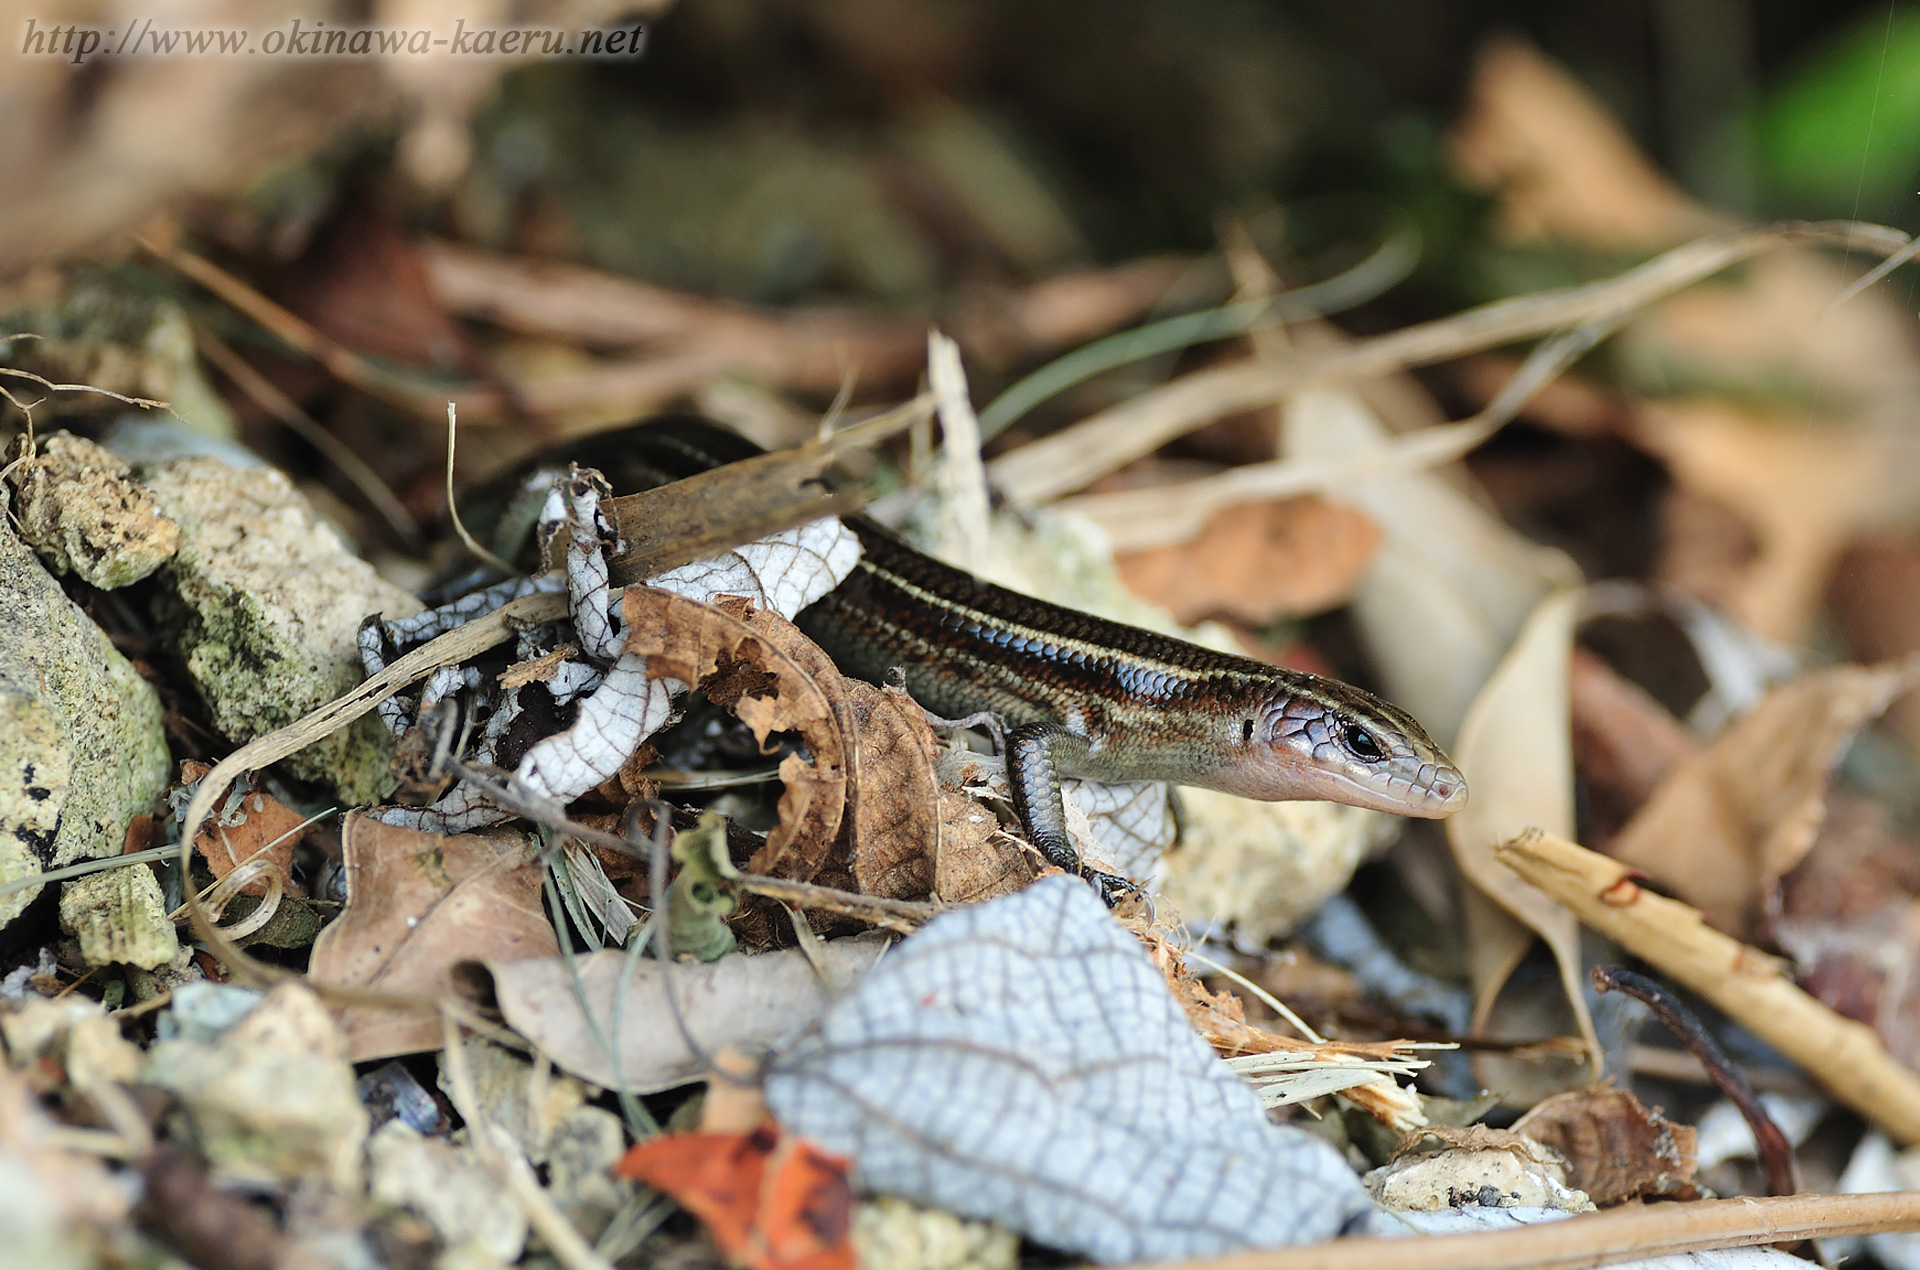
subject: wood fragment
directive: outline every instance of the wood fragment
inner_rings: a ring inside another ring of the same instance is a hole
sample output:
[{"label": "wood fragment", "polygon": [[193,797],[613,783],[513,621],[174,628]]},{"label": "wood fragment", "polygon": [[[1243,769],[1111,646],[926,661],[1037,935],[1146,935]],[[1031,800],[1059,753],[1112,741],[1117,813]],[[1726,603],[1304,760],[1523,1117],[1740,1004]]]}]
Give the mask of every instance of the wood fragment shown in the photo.
[{"label": "wood fragment", "polygon": [[1560,838],[1531,829],[1496,848],[1496,856],[1525,880],[1575,913],[1585,924],[1699,994],[1801,1066],[1831,1094],[1908,1146],[1920,1142],[1920,1076],[1896,1061],[1869,1027],[1841,1016],[1794,984],[1779,960],[1708,927],[1698,910],[1641,888],[1629,866]]},{"label": "wood fragment", "polygon": [[756,456],[645,491],[614,498],[606,505],[623,546],[607,560],[613,585],[629,585],[823,516],[857,513],[869,494],[860,484],[834,488],[823,478],[849,450],[879,442],[931,415],[933,399],[924,394],[884,414],[798,448]]},{"label": "wood fragment", "polygon": [[1298,1248],[1246,1252],[1205,1260],[1158,1263],[1154,1270],[1566,1270],[1676,1254],[1822,1238],[1920,1230],[1920,1191],[1861,1195],[1807,1195],[1767,1198],[1740,1198],[1626,1207],[1508,1231],[1396,1239],[1362,1238]]}]

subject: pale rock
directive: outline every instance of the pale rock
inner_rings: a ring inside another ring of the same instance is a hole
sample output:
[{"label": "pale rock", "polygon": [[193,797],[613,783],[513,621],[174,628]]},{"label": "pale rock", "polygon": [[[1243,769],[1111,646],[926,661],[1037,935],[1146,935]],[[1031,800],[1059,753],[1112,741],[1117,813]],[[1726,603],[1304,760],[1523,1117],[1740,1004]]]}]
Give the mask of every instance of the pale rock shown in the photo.
[{"label": "pale rock", "polygon": [[[162,507],[182,527],[181,549],[161,574],[164,591],[155,608],[164,638],[185,665],[219,730],[239,744],[283,727],[358,685],[365,676],[355,636],[363,618],[375,612],[394,619],[421,611],[418,599],[381,579],[370,564],[358,558],[281,472],[269,468],[237,470],[213,458],[188,458],[157,465],[142,475]],[[285,762],[296,775],[327,782],[348,803],[374,802],[390,787],[391,736],[370,714],[296,753]]]},{"label": "pale rock", "polygon": [[78,938],[83,958],[92,966],[122,963],[150,970],[170,963],[181,947],[156,877],[148,866],[137,864],[98,872],[63,882],[60,903],[61,929]]}]

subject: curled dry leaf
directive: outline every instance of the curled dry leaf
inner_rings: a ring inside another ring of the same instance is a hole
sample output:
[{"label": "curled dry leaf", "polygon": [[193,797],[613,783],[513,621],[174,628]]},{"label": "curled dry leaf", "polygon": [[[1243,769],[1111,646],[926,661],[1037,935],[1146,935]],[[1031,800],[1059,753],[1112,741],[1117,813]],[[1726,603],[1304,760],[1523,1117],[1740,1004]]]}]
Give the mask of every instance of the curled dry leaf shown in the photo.
[{"label": "curled dry leaf", "polygon": [[1693,1126],[1671,1122],[1657,1109],[1646,1108],[1631,1092],[1604,1084],[1556,1095],[1536,1105],[1512,1125],[1514,1130],[1558,1152],[1567,1164],[1566,1184],[1585,1192],[1597,1206],[1607,1207],[1641,1197],[1689,1200],[1699,1197],[1694,1182],[1698,1134]]},{"label": "curled dry leaf", "polygon": [[[706,1069],[705,1057],[690,1050],[666,1003],[662,968],[650,958],[631,965],[625,950],[607,950],[578,959],[581,988],[577,994],[566,962],[559,957],[487,962],[506,1021],[562,1069],[602,1087],[653,1093],[696,1080]],[[757,1052],[806,1026],[825,1009],[833,993],[856,981],[890,944],[888,937],[868,935],[826,941],[824,959],[830,983],[825,983],[799,949],[751,955],[736,952],[709,964],[676,964],[663,974],[673,987],[688,1032],[709,1053],[730,1046]]]},{"label": "curled dry leaf", "polygon": [[763,745],[774,732],[793,731],[803,737],[813,761],[790,754],[779,766],[785,790],[779,804],[779,823],[748,865],[750,872],[809,881],[829,863],[850,795],[848,769],[858,728],[842,678],[823,652],[780,616],[725,597],[712,606],[648,588],[628,587],[622,602],[627,632],[626,653],[647,657],[649,675],[706,687],[709,698],[744,721]]},{"label": "curled dry leaf", "polygon": [[671,1195],[704,1222],[731,1265],[747,1270],[854,1270],[856,1262],[851,1237],[854,1200],[847,1161],[766,1122],[748,1133],[683,1133],[658,1136],[631,1148],[614,1167],[616,1175],[639,1181]]},{"label": "curled dry leaf", "polygon": [[854,814],[852,869],[857,888],[865,894],[898,899],[923,899],[933,892],[937,862],[943,857],[941,791],[934,767],[937,747],[923,710],[903,691],[843,679],[857,729],[849,780],[858,793]]},{"label": "curled dry leaf", "polygon": [[1462,873],[1524,928],[1489,920],[1469,932],[1469,960],[1476,992],[1475,1029],[1483,1027],[1501,990],[1536,933],[1548,944],[1559,966],[1569,1005],[1597,1070],[1601,1051],[1585,1001],[1578,921],[1568,910],[1520,880],[1495,859],[1497,844],[1532,826],[1570,836],[1574,819],[1569,697],[1569,657],[1584,592],[1572,588],[1547,597],[1532,612],[1511,649],[1468,710],[1452,753],[1473,794],[1467,807],[1446,822],[1448,840]]},{"label": "curled dry leaf", "polygon": [[1699,752],[1680,761],[1611,845],[1611,855],[1644,871],[1703,912],[1720,930],[1747,938],[1782,877],[1806,855],[1823,823],[1828,783],[1853,734],[1920,679],[1920,657],[1866,667],[1848,665],[1810,673],[1778,687]]},{"label": "curled dry leaf", "polygon": [[1319,613],[1348,601],[1381,542],[1381,530],[1368,516],[1344,504],[1311,495],[1288,500],[1230,505],[1213,515],[1198,538],[1188,542],[1122,554],[1116,562],[1127,585],[1141,596],[1170,610],[1179,622],[1190,624],[1212,617],[1228,617],[1259,627],[1283,618]]},{"label": "curled dry leaf", "polygon": [[[527,837],[512,832],[447,837],[389,825],[355,814],[344,823],[343,846],[348,896],[345,912],[315,941],[309,974],[316,983],[375,990],[430,999],[448,990],[447,974],[458,961],[509,960],[556,955],[559,949],[542,903],[542,867]],[[350,1006],[340,1016],[354,1062],[438,1048],[443,1042],[440,1020],[430,1011]]]},{"label": "curled dry leaf", "polygon": [[748,866],[750,871],[803,881],[849,866],[861,892],[886,898],[917,899],[930,895],[941,855],[939,785],[934,771],[935,741],[920,709],[903,693],[844,679],[822,651],[782,617],[726,597],[711,606],[658,591],[630,587],[624,599],[629,651],[648,657],[649,674],[704,685],[710,700],[735,712],[763,744],[776,732],[796,732],[805,740],[812,762],[792,754],[781,765],[780,823]]}]

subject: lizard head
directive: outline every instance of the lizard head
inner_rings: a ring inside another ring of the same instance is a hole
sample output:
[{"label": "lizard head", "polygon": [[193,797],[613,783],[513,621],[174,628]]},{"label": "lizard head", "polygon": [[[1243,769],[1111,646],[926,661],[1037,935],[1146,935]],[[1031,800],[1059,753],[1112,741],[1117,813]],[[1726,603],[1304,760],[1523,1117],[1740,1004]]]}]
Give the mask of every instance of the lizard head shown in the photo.
[{"label": "lizard head", "polygon": [[1242,760],[1220,775],[1218,788],[1245,797],[1269,800],[1316,799],[1420,818],[1442,818],[1464,808],[1468,797],[1465,777],[1407,712],[1367,692],[1333,681],[1299,674],[1291,677],[1256,712],[1238,720]]}]

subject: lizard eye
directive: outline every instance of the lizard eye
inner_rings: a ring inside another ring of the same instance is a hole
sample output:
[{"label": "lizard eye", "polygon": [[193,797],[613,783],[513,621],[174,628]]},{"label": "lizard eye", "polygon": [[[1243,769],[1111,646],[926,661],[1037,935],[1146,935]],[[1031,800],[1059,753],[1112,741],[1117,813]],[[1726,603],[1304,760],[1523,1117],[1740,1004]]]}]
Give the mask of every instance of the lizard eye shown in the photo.
[{"label": "lizard eye", "polygon": [[1359,758],[1369,761],[1375,761],[1385,757],[1385,753],[1376,737],[1366,729],[1358,725],[1347,725],[1342,734],[1342,738],[1347,748]]}]

